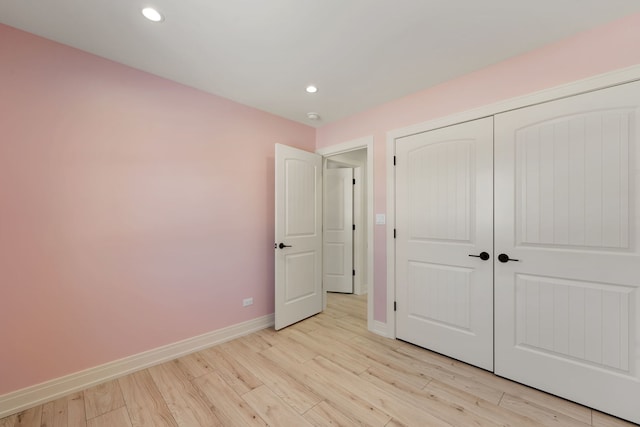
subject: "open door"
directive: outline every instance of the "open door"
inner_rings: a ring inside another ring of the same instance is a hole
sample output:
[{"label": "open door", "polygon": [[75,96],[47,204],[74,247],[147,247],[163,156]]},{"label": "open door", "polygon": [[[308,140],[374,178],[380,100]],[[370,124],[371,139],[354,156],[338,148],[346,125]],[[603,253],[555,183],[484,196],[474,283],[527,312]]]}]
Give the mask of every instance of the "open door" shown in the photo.
[{"label": "open door", "polygon": [[353,212],[353,169],[349,168],[325,169],[324,185],[324,290],[330,292],[353,293],[353,279],[355,272],[353,268],[353,235],[354,231]]},{"label": "open door", "polygon": [[322,286],[322,156],[283,145],[276,144],[275,155],[275,329],[278,330],[318,313],[322,310],[323,301]]}]

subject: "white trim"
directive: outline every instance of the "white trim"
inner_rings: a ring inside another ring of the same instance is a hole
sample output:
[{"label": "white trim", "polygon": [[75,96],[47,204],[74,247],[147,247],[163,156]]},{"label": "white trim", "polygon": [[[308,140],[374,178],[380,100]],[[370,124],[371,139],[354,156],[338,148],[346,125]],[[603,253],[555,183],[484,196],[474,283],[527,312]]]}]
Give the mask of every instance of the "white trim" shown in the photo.
[{"label": "white trim", "polygon": [[[367,252],[364,243],[364,237],[367,230],[362,231],[362,226],[366,219],[366,210],[362,208],[362,201],[363,197],[362,190],[362,180],[364,179],[361,166],[353,167],[353,176],[355,180],[353,196],[353,209],[356,228],[354,235],[354,268],[356,272],[354,279],[354,286],[353,291],[355,295],[361,295],[367,293],[368,289],[364,279],[365,275],[362,268],[363,260]],[[358,214],[356,217],[356,211]]]},{"label": "white trim", "polygon": [[231,340],[274,325],[274,314],[264,316],[174,343],[68,375],[0,396],[0,419],[23,410],[93,386],[163,362],[169,361],[200,350]]},{"label": "white trim", "polygon": [[395,300],[395,241],[394,237],[395,221],[395,169],[394,165],[395,147],[395,139],[390,139],[388,135],[387,140],[386,160],[387,180],[387,204],[386,209],[387,229],[387,254],[386,258],[387,270],[387,293],[386,315],[387,333],[389,338],[396,339],[394,302]]},{"label": "white trim", "polygon": [[444,117],[397,129],[387,132],[387,141],[393,140],[415,134],[493,115],[521,108],[583,93],[630,82],[640,79],[640,65],[636,65],[591,77],[516,97],[483,106]]},{"label": "white trim", "polygon": [[395,225],[395,172],[393,161],[396,140],[400,138],[468,121],[474,120],[525,107],[600,89],[640,80],[640,65],[636,65],[613,71],[521,96],[516,97],[447,116],[387,132],[387,195],[387,326],[390,338],[395,338],[395,314],[393,310],[393,302],[395,298],[395,247],[393,235],[393,229]]},{"label": "white trim", "polygon": [[322,148],[317,149],[316,153],[325,157],[340,154],[365,148],[367,152],[367,210],[366,214],[368,219],[367,224],[367,282],[368,286],[367,299],[367,327],[369,331],[374,331],[374,314],[373,310],[374,304],[374,228],[375,221],[374,214],[374,136],[368,136],[362,138]]},{"label": "white trim", "polygon": [[374,319],[372,332],[385,337],[388,337],[387,323],[386,323],[379,321],[375,321]]}]

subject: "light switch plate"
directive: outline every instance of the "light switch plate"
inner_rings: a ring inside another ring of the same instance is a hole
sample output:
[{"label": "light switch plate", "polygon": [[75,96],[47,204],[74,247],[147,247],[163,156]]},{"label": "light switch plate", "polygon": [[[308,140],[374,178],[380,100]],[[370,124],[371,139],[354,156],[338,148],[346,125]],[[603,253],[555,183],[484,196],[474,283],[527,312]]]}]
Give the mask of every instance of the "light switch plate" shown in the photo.
[{"label": "light switch plate", "polygon": [[376,224],[378,225],[382,225],[386,224],[386,218],[385,214],[376,214]]}]

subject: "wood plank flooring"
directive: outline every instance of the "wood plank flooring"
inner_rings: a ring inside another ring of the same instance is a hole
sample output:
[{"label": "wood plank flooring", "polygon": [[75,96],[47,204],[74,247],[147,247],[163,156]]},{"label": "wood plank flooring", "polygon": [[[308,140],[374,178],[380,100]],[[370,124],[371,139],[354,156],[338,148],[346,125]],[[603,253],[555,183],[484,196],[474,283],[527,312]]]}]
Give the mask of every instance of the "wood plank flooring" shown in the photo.
[{"label": "wood plank flooring", "polygon": [[329,294],[328,309],[323,313],[278,332],[268,329],[58,399],[0,420],[0,427],[48,427],[159,426],[184,427],[215,426],[466,426],[572,426],[619,427],[633,424],[495,376],[487,372],[400,341],[383,338],[366,331],[366,296]]}]

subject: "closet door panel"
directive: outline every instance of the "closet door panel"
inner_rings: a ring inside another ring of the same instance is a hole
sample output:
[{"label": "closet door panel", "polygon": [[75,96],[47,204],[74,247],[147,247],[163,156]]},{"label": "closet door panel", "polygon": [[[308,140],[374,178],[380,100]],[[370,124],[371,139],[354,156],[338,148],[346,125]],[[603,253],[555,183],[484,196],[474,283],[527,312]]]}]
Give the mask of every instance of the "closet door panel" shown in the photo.
[{"label": "closet door panel", "polygon": [[493,118],[487,118],[400,139],[396,146],[396,261],[397,337],[488,370],[493,370],[493,261],[470,256],[485,252],[493,258],[492,196]]},{"label": "closet door panel", "polygon": [[639,138],[640,108],[640,82],[619,86],[497,115],[495,119],[495,251],[513,260],[495,265],[495,373],[636,422],[640,422],[640,314],[640,252],[639,248],[640,176]]}]

